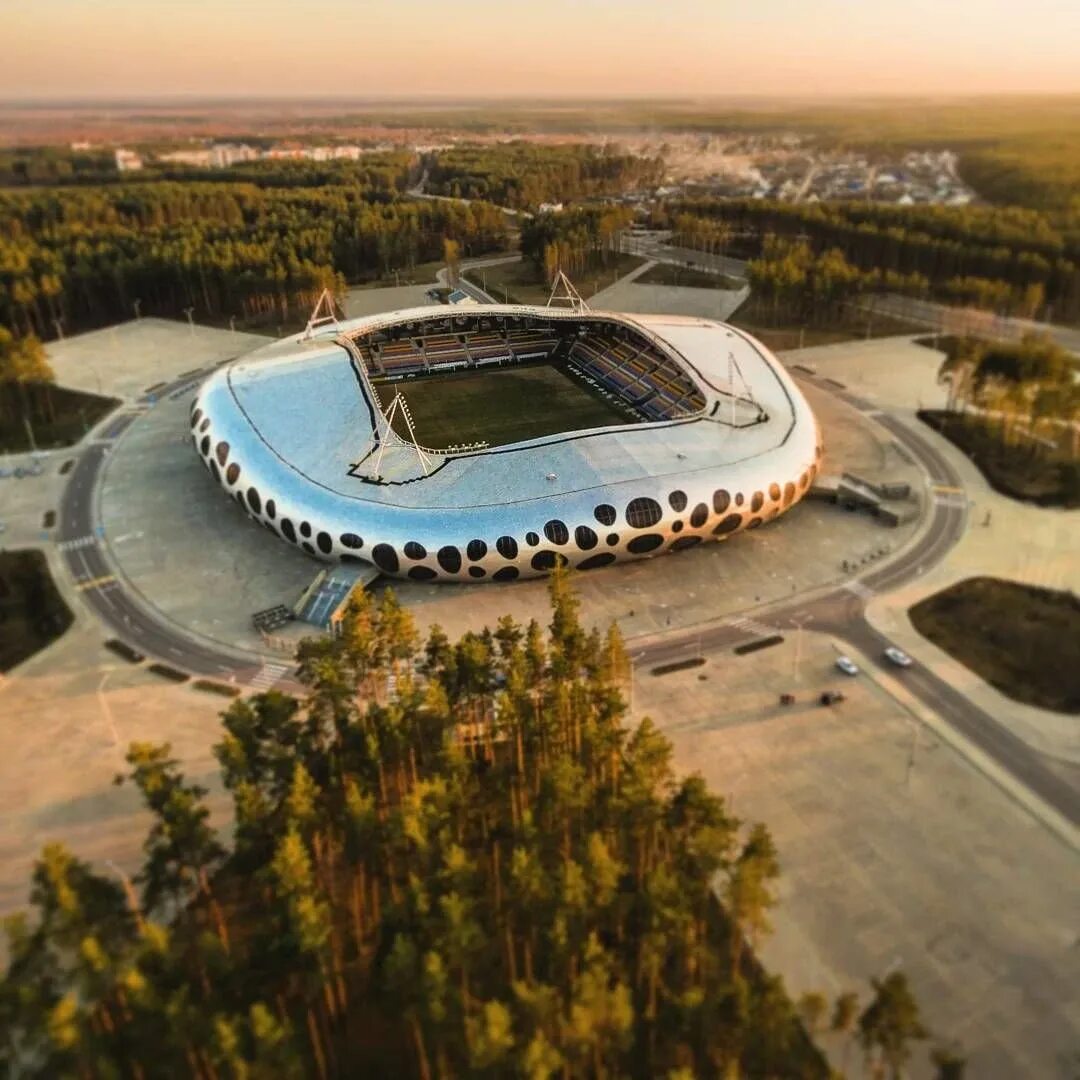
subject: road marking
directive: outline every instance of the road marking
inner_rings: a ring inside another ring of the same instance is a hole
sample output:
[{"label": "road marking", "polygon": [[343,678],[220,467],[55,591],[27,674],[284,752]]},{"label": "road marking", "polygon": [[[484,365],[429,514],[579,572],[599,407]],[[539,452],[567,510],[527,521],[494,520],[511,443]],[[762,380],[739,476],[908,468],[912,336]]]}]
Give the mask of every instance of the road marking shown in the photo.
[{"label": "road marking", "polygon": [[96,537],[92,535],[88,535],[71,540],[63,541],[57,544],[59,551],[70,551],[93,546],[96,542]]},{"label": "road marking", "polygon": [[289,670],[288,665],[272,664],[265,664],[250,681],[249,686],[258,691],[266,691],[273,687]]},{"label": "road marking", "polygon": [[116,583],[116,579],[114,575],[108,574],[101,576],[81,581],[76,584],[76,588],[83,591],[93,589],[103,589],[108,586]]},{"label": "road marking", "polygon": [[964,494],[964,490],[960,487],[941,485],[934,485],[932,489],[935,494],[952,495],[960,495]]},{"label": "road marking", "polygon": [[844,585],[844,589],[865,600],[872,599],[875,595],[874,590],[860,581],[850,581]]},{"label": "road marking", "polygon": [[726,620],[727,624],[746,633],[756,637],[763,637],[770,636],[775,633],[775,629],[759,622],[748,617],[739,617]]}]

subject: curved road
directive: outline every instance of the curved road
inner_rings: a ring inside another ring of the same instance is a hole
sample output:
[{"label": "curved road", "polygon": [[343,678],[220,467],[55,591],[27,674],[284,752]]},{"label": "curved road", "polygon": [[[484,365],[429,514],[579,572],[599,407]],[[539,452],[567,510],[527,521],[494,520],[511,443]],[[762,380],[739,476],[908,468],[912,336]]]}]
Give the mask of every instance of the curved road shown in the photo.
[{"label": "curved road", "polygon": [[[930,481],[931,520],[917,542],[887,565],[830,592],[770,610],[763,618],[770,626],[789,623],[792,618],[812,614],[815,628],[844,639],[904,682],[905,687],[1018,781],[1074,824],[1080,821],[1080,791],[1056,774],[1039,754],[919,662],[902,671],[889,665],[882,653],[890,643],[865,618],[865,599],[907,583],[941,560],[964,534],[967,506],[958,475],[946,459],[920,435],[846,390],[843,385],[801,369],[799,374],[833,393],[886,428],[925,471]],[[225,648],[212,642],[196,640],[153,609],[135,600],[114,574],[103,552],[101,525],[96,521],[96,492],[109,445],[155,401],[151,397],[116,413],[81,455],[61,498],[57,542],[77,587],[90,606],[115,635],[139,649],[196,674],[247,682],[268,667],[274,676],[261,682],[260,690],[286,677],[286,665]],[[667,631],[655,641],[641,640],[635,657],[650,665],[685,658],[704,647],[727,648],[757,638],[769,626],[743,618],[721,622],[709,628]],[[157,396],[174,397],[189,391],[206,373],[189,373],[158,391]]]}]

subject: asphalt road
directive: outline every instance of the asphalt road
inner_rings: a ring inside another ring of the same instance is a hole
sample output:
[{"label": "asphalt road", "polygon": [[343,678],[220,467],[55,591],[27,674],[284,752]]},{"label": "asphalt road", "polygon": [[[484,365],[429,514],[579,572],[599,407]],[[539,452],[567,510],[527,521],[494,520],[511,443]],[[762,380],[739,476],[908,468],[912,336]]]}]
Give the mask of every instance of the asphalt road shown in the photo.
[{"label": "asphalt road", "polygon": [[[957,473],[943,456],[919,434],[850,392],[840,383],[803,371],[803,375],[881,423],[928,474],[932,520],[916,543],[889,564],[844,587],[770,611],[766,626],[784,628],[796,617],[812,616],[815,631],[826,631],[847,642],[902,681],[912,693],[1040,798],[1074,823],[1080,822],[1080,792],[1046,765],[1044,759],[995,720],[917,661],[901,671],[882,657],[890,642],[865,620],[866,597],[901,586],[941,560],[964,533],[967,508]],[[57,539],[77,588],[111,632],[137,649],[196,674],[250,681],[262,665],[215,646],[198,643],[150,608],[136,601],[113,573],[101,549],[95,504],[96,489],[109,443],[138,418],[138,412],[122,412],[103,428],[100,437],[87,447],[72,472],[61,500]],[[699,649],[724,649],[761,636],[763,624],[739,619],[706,628],[666,632],[660,639],[635,650],[633,641],[628,642],[637,662],[651,666],[692,656]],[[154,392],[157,398],[180,396],[202,377],[189,373]]]}]

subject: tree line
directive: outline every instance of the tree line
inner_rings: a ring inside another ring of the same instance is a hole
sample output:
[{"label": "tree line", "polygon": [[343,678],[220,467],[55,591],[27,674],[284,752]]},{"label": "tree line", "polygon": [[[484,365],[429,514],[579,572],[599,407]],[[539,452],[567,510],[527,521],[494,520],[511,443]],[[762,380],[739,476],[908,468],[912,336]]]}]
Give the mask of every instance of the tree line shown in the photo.
[{"label": "tree line", "polygon": [[704,200],[682,200],[660,208],[654,215],[654,223],[667,227],[677,224],[681,244],[712,249],[717,247],[716,222],[723,223],[728,253],[751,258],[760,254],[769,235],[806,241],[816,254],[833,248],[860,271],[924,278],[932,295],[964,301],[972,300],[1026,313],[1047,314],[1060,321],[1080,319],[1080,224],[1031,210],[1012,208],[918,206],[911,207],[859,202],[797,204],[766,200]]},{"label": "tree line", "polygon": [[[141,869],[133,880],[100,873],[58,844],[47,845],[32,874],[33,921],[23,915],[7,921],[9,964],[0,987],[0,1063],[26,1076],[251,1078],[364,1075],[457,1076],[828,1076],[828,1069],[798,1019],[820,1024],[827,1005],[817,994],[797,1008],[751,953],[767,929],[780,865],[768,828],[739,822],[698,776],[675,777],[670,743],[648,719],[628,727],[623,692],[629,664],[617,631],[586,630],[565,573],[552,578],[550,627],[500,619],[495,629],[451,640],[435,626],[424,643],[391,591],[353,601],[339,638],[305,641],[298,654],[303,701],[273,691],[233,703],[223,715],[224,734],[215,751],[233,804],[234,830],[227,844],[211,828],[204,790],[184,777],[166,745],[132,744],[126,781],[136,785],[152,816]],[[849,993],[835,1003],[832,1028],[856,1036],[869,1061],[897,1077],[925,1026],[901,972],[876,983],[865,1008]]]},{"label": "tree line", "polygon": [[197,318],[219,319],[232,316],[258,321],[284,321],[307,313],[324,287],[340,295],[348,282],[367,280],[441,258],[444,237],[458,241],[466,254],[479,254],[503,247],[507,231],[501,211],[487,203],[462,204],[410,201],[383,186],[375,189],[355,183],[312,186],[306,181],[328,166],[289,162],[271,163],[276,179],[294,174],[303,181],[287,187],[262,187],[245,181],[224,183],[202,179],[0,191],[0,323],[19,335],[34,333],[42,339],[131,318],[138,300],[141,313],[175,317],[192,307]]},{"label": "tree line", "polygon": [[542,145],[518,141],[493,146],[471,145],[435,152],[424,160],[428,174],[427,187],[431,193],[473,199],[485,199],[513,209],[535,210],[540,204],[593,199],[657,185],[663,177],[663,160],[621,152],[610,146],[578,145]]},{"label": "tree line", "polygon": [[633,212],[627,207],[596,204],[554,213],[539,214],[521,223],[520,246],[523,257],[532,265],[538,278],[550,283],[560,268],[571,277],[593,269],[605,268],[618,258],[620,238],[634,220]]}]

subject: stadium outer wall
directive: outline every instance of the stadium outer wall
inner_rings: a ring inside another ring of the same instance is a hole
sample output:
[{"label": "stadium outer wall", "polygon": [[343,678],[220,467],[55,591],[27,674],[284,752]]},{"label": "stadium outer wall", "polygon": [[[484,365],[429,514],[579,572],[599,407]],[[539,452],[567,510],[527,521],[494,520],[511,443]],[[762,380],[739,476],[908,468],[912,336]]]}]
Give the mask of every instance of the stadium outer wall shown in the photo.
[{"label": "stadium outer wall", "polygon": [[[616,480],[530,499],[457,506],[395,505],[380,487],[376,501],[362,485],[348,497],[304,476],[254,429],[229,386],[229,364],[203,383],[191,408],[192,439],[197,451],[218,484],[258,523],[312,557],[327,562],[372,563],[389,576],[417,582],[498,582],[545,575],[558,563],[585,571],[625,560],[651,557],[723,539],[773,520],[805,497],[817,474],[823,449],[816,418],[783,367],[761,344],[738,332],[762,359],[792,410],[785,437],[774,448],[683,474],[671,473]],[[497,469],[496,458],[510,451],[528,454],[554,441],[540,439],[492,453],[491,469]],[[638,437],[666,424],[639,424],[632,433]],[[563,442],[583,437],[584,433],[558,436]]]}]

